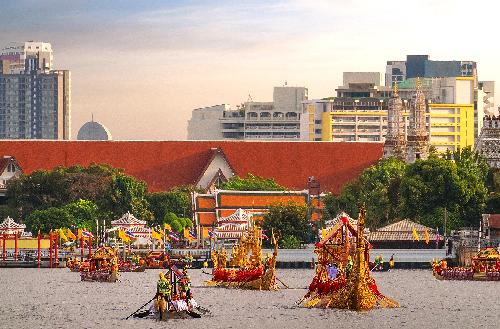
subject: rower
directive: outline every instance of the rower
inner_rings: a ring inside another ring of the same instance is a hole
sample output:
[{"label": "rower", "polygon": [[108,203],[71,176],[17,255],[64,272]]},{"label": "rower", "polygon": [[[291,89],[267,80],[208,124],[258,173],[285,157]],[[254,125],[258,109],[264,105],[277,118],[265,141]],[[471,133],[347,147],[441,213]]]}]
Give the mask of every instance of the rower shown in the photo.
[{"label": "rower", "polygon": [[155,307],[159,312],[160,320],[163,318],[163,314],[168,310],[167,303],[170,303],[171,299],[171,295],[172,287],[170,282],[165,277],[164,273],[160,272],[159,275],[159,279],[157,283],[157,296],[156,300]]}]

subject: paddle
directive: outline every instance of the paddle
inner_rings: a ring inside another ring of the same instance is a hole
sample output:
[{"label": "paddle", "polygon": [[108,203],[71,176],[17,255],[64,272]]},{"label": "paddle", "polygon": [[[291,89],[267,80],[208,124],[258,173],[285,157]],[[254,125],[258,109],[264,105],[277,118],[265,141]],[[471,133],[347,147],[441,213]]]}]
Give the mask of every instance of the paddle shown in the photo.
[{"label": "paddle", "polygon": [[156,296],[155,296],[147,302],[138,309],[124,319],[126,320],[135,314],[139,311],[145,306],[150,303],[153,299],[155,299]]},{"label": "paddle", "polygon": [[282,281],[277,277],[275,277],[277,281],[279,281],[284,287],[288,289],[290,287]]}]

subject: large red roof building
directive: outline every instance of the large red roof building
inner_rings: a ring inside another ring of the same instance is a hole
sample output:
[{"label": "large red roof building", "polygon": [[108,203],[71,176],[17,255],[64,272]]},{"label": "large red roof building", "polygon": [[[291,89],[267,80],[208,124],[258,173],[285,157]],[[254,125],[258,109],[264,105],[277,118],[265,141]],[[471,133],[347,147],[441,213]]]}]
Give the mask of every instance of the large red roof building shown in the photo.
[{"label": "large red roof building", "polygon": [[104,163],[119,168],[123,168],[126,173],[146,182],[150,191],[158,191],[167,190],[177,186],[192,184],[208,189],[219,180],[225,180],[234,175],[244,176],[249,173],[268,178],[273,178],[280,184],[292,190],[304,190],[307,186],[308,177],[313,176],[321,185],[321,191],[338,193],[345,184],[354,179],[366,168],[372,165],[383,156],[383,143],[285,142],[211,141],[67,141],[5,140],[0,142],[0,156],[8,155],[14,157],[24,173],[28,174],[38,169],[52,169],[58,166],[89,165],[93,163]]}]

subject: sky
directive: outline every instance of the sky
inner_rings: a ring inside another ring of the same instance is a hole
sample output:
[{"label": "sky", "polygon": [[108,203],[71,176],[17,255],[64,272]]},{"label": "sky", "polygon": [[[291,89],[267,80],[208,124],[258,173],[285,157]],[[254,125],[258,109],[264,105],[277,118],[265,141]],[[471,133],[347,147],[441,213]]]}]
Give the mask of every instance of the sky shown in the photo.
[{"label": "sky", "polygon": [[479,80],[500,80],[498,5],[496,0],[467,1],[457,0],[380,0],[376,1],[360,0],[189,1],[129,0],[104,1],[100,0],[4,0],[0,7],[0,48],[10,42],[31,40],[51,42],[54,52],[54,68],[72,70],[72,137],[76,136],[78,129],[92,117],[109,128],[115,140],[178,140],[187,138],[187,123],[193,109],[218,104],[238,105],[247,100],[249,94],[254,101],[271,101],[273,87],[283,85],[308,87],[310,99],[335,95],[335,87],[342,84],[342,71],[385,71],[386,60],[405,60],[407,54],[429,54],[433,60],[473,60],[478,62]]}]

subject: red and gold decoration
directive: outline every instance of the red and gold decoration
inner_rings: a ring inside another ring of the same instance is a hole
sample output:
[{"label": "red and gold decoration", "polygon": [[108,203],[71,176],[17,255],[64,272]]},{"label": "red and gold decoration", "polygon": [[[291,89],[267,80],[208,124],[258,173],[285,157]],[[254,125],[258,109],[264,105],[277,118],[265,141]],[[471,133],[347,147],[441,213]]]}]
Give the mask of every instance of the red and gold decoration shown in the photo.
[{"label": "red and gold decoration", "polygon": [[79,267],[82,281],[116,282],[118,279],[118,272],[119,268],[117,250],[111,247],[100,247],[88,259],[81,263]]},{"label": "red and gold decoration", "polygon": [[500,281],[500,253],[494,248],[482,248],[472,259],[472,266],[460,267],[449,267],[446,260],[437,261],[433,260],[432,263],[432,268],[434,277],[440,280],[463,280],[486,281]]},{"label": "red and gold decoration", "polygon": [[302,305],[309,308],[334,308],[361,311],[370,310],[375,307],[400,307],[397,302],[385,296],[379,292],[375,281],[370,275],[370,270],[368,265],[370,245],[363,234],[365,222],[366,210],[362,206],[356,226],[346,217],[342,217],[331,227],[322,240],[316,245],[315,252],[318,256],[318,264],[315,275],[307,293],[301,301]]},{"label": "red and gold decoration", "polygon": [[273,255],[268,255],[264,261],[262,259],[262,231],[257,225],[250,225],[247,232],[241,238],[237,244],[233,246],[229,263],[233,267],[227,268],[228,255],[224,249],[212,250],[213,272],[213,276],[211,281],[207,281],[207,285],[213,286],[244,289],[267,290],[274,290],[278,289],[276,283],[276,273],[275,269],[278,247],[277,239],[273,233],[271,239],[274,249]]}]

